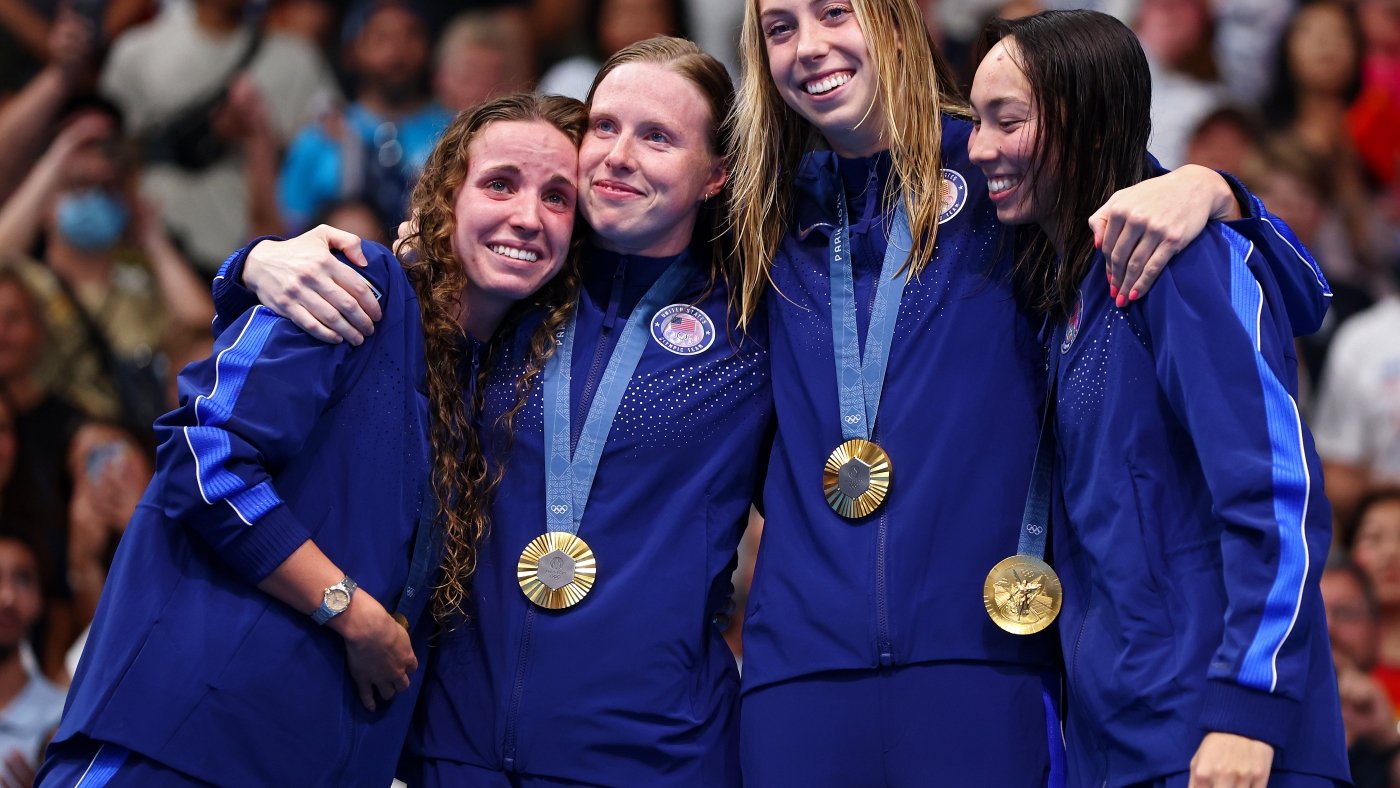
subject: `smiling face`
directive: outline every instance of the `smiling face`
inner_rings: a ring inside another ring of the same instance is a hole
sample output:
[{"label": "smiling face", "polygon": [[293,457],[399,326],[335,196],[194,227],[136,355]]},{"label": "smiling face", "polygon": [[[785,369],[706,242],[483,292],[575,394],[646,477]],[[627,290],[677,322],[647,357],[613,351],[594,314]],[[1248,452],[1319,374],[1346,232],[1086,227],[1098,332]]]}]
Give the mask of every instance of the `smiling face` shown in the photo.
[{"label": "smiling face", "polygon": [[1400,606],[1400,500],[1390,499],[1371,505],[1360,520],[1352,550],[1352,559],[1370,580],[1377,601],[1382,607],[1393,610]]},{"label": "smiling face", "polygon": [[702,200],[721,189],[727,174],[721,158],[711,147],[713,122],[707,99],[692,82],[666,65],[650,62],[628,62],[616,67],[595,87],[589,111],[589,126],[579,149],[579,170],[583,188],[582,209],[603,248],[624,253],[658,257],[678,254],[690,244]]},{"label": "smiling face", "polygon": [[0,537],[0,655],[7,655],[17,648],[37,622],[42,612],[42,600],[37,562],[31,549],[23,543],[11,538]]},{"label": "smiling face", "polygon": [[500,317],[514,302],[534,292],[558,272],[569,252],[577,193],[577,151],[566,134],[544,121],[495,121],[478,131],[468,148],[468,170],[455,196],[455,227],[452,238],[453,253],[462,264],[469,280],[464,298],[469,324],[478,315]]},{"label": "smiling face", "polygon": [[1008,224],[1040,223],[1052,239],[1057,236],[1044,224],[1049,217],[1048,204],[1037,196],[1053,193],[1053,184],[1046,182],[1045,175],[1034,172],[1033,163],[1039,129],[1037,110],[1029,81],[1016,61],[1017,53],[1014,38],[1004,38],[988,52],[977,70],[970,95],[974,116],[974,128],[969,140],[969,159],[982,169],[987,179],[990,196],[996,207],[999,221]]},{"label": "smiling face", "polygon": [[786,104],[816,128],[835,152],[844,157],[868,156],[886,147],[879,93],[879,78],[852,4],[827,0],[756,0],[771,79]]}]

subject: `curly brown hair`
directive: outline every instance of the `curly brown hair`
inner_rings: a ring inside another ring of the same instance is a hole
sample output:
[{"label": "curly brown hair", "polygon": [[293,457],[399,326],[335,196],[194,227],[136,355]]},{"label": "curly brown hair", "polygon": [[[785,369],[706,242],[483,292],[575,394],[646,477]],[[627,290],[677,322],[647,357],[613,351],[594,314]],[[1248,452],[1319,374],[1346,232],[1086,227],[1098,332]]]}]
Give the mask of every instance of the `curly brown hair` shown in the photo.
[{"label": "curly brown hair", "polygon": [[[410,208],[418,223],[401,248],[414,250],[413,258],[402,262],[418,297],[424,333],[428,392],[431,414],[432,483],[444,539],[443,578],[435,591],[434,616],[441,622],[462,611],[477,560],[477,547],[488,530],[490,497],[500,474],[491,474],[472,418],[480,413],[482,385],[489,370],[482,366],[470,394],[464,397],[461,374],[471,368],[464,352],[464,330],[459,322],[467,276],[451,245],[456,226],[455,198],[468,170],[471,143],[486,126],[497,121],[543,121],[563,132],[577,147],[588,123],[584,106],[574,98],[517,93],[489,101],[463,112],[448,126],[428,159],[412,195]],[[549,315],[531,341],[531,365],[540,368],[553,348],[553,331],[563,323],[577,287],[576,267],[571,260],[560,274],[528,300],[527,306],[549,305]]]}]

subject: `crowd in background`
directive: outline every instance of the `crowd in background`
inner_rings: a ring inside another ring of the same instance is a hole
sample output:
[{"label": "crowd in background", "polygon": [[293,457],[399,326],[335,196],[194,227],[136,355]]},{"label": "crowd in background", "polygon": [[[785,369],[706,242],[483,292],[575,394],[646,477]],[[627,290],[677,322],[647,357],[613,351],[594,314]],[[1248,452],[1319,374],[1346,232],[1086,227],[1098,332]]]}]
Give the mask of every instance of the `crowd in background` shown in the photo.
[{"label": "crowd in background", "polygon": [[[176,404],[175,374],[211,347],[209,285],[225,255],[254,236],[294,234],[325,222],[382,243],[393,236],[419,168],[453,114],[486,98],[532,87],[582,98],[600,62],[624,46],[659,33],[691,37],[734,69],[741,0],[0,0],[0,760],[0,784],[23,784],[45,734],[51,729],[117,540],[151,476],[151,420]],[[926,21],[967,87],[979,29],[993,15],[1021,15],[1047,8],[1091,7],[1117,15],[1136,30],[1153,67],[1153,153],[1168,168],[1194,162],[1234,174],[1286,220],[1323,266],[1335,296],[1323,331],[1298,343],[1299,372],[1340,535],[1324,585],[1357,784],[1400,784],[1400,334],[1400,0],[925,0]],[[738,576],[740,597],[757,539],[749,538]]]}]

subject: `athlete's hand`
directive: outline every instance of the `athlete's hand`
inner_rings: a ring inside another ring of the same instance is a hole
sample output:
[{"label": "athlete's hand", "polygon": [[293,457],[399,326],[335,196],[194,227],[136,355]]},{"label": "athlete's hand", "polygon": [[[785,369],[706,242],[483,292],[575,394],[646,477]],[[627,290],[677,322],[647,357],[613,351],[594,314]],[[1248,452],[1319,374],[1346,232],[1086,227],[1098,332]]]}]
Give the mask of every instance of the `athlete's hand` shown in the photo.
[{"label": "athlete's hand", "polygon": [[394,620],[378,601],[362,590],[357,590],[352,597],[350,606],[344,613],[332,619],[329,625],[345,637],[349,670],[362,703],[371,711],[376,710],[376,694],[385,701],[408,688],[411,676],[418,664],[407,631]]},{"label": "athlete's hand", "polygon": [[410,238],[417,232],[417,223],[418,217],[416,209],[411,216],[400,223],[397,228],[396,235],[393,245],[393,252],[405,263],[411,264],[416,261],[416,249],[409,242]]},{"label": "athlete's hand", "polygon": [[262,241],[252,249],[245,263],[243,274],[244,283],[263,303],[321,341],[335,343],[345,340],[357,346],[374,330],[374,322],[382,318],[382,312],[368,284],[363,278],[332,255],[331,249],[341,251],[351,263],[361,267],[369,265],[357,236],[324,224],[286,241]]},{"label": "athlete's hand", "polygon": [[1145,295],[1169,260],[1198,237],[1210,219],[1228,220],[1239,217],[1239,207],[1229,186],[1218,173],[1197,165],[1186,165],[1177,170],[1116,192],[1088,219],[1096,245],[1104,254],[1111,293],[1119,308]]},{"label": "athlete's hand", "polygon": [[1189,788],[1266,788],[1273,759],[1273,747],[1263,742],[1229,733],[1211,732],[1206,735],[1190,763]]}]

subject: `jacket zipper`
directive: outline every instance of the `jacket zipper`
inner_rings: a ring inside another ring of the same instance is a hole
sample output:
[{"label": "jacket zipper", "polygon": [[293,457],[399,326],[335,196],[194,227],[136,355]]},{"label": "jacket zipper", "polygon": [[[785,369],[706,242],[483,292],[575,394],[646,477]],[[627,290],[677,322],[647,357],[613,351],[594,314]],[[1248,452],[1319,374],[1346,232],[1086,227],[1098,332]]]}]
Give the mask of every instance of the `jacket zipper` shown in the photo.
[{"label": "jacket zipper", "polygon": [[532,604],[526,609],[515,677],[506,723],[503,767],[506,772],[516,772],[516,750],[517,726],[523,694],[528,653],[531,643],[532,628],[535,615],[535,610]]},{"label": "jacket zipper", "polygon": [[588,414],[599,378],[609,350],[608,341],[616,322],[621,299],[626,267],[626,258],[620,260],[614,277],[607,307],[598,342],[595,347],[595,353],[586,378],[579,402],[579,410],[571,419],[570,452],[575,448]]}]

